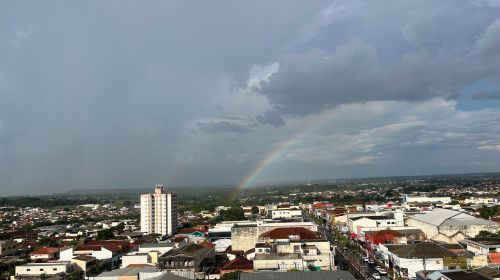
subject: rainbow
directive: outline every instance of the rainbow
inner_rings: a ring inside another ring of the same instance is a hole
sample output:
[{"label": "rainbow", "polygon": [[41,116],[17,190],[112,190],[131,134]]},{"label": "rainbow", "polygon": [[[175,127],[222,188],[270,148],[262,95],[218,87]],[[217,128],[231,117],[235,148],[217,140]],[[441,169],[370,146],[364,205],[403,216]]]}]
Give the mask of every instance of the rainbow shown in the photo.
[{"label": "rainbow", "polygon": [[285,141],[280,142],[259,161],[255,166],[241,181],[229,194],[226,199],[227,202],[231,202],[256,178],[275,160],[278,158],[290,147],[301,140],[307,133],[310,129],[309,127],[294,134]]},{"label": "rainbow", "polygon": [[318,127],[324,124],[332,118],[335,114],[335,110],[328,110],[318,116],[320,118],[315,119],[308,123],[302,124],[302,128],[296,133],[292,135],[285,141],[278,143],[272,150],[268,152],[229,194],[226,199],[226,202],[232,202],[244,189],[248,187],[250,183],[258,177],[272,162],[278,158],[288,149],[293,145],[302,140],[309,132]]}]

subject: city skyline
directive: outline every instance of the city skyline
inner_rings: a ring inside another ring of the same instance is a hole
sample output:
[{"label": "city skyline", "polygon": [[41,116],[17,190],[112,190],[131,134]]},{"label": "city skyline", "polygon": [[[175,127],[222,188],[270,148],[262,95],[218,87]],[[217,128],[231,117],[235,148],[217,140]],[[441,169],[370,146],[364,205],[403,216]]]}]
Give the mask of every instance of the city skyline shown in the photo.
[{"label": "city skyline", "polygon": [[218,3],[110,2],[54,3],[4,2],[0,4],[0,140],[0,196],[64,192],[75,189],[146,187],[158,182],[171,186],[201,186],[232,185],[240,189],[259,182],[289,180],[459,173],[500,171],[500,6],[498,1],[389,1],[384,3],[365,1],[253,1],[249,3]]}]

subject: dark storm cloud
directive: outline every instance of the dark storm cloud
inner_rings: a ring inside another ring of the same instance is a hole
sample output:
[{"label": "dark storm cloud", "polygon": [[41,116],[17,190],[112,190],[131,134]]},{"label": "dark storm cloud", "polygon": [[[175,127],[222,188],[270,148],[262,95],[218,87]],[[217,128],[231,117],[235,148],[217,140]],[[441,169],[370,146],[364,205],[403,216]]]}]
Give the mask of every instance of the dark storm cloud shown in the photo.
[{"label": "dark storm cloud", "polygon": [[[293,53],[281,57],[279,70],[270,77],[268,82],[263,82],[261,92],[277,107],[268,113],[275,119],[285,115],[299,116],[317,112],[341,104],[381,100],[425,100],[438,97],[455,98],[458,89],[480,79],[500,76],[500,19],[496,19],[499,10],[485,6],[459,5],[455,2],[446,1],[434,7],[417,8],[412,5],[398,5],[397,14],[409,14],[408,19],[393,33],[383,33],[384,24],[392,18],[374,18],[352,23],[356,25],[361,25],[360,32],[343,43],[339,44],[331,51],[317,49],[307,52]],[[396,42],[402,37],[410,48],[398,50],[389,55],[383,55],[376,43],[366,42],[362,31],[363,25],[380,25],[380,36],[387,40]],[[349,1],[337,1],[335,5],[349,14]],[[332,19],[331,28],[342,27],[342,21],[348,21],[344,16],[336,21]],[[366,6],[353,6],[352,9],[366,9]],[[261,120],[267,119],[265,114]]]}]

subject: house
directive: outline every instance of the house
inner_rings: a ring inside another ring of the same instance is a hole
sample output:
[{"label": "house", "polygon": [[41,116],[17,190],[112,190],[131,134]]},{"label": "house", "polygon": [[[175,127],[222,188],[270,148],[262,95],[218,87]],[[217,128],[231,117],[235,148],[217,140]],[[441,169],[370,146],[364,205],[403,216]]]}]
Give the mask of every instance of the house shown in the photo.
[{"label": "house", "polygon": [[120,249],[116,246],[112,244],[101,245],[97,245],[89,244],[91,245],[86,245],[80,246],[75,249],[73,254],[76,256],[81,255],[89,255],[94,257],[99,260],[104,260],[111,259],[118,256],[120,252]]},{"label": "house", "polygon": [[453,210],[437,208],[432,211],[422,214],[418,214],[408,217],[407,224],[409,226],[420,228],[426,235],[430,239],[434,241],[446,243],[455,243],[465,239],[474,237],[479,234],[480,231],[486,231],[497,232],[500,228],[500,223],[475,217],[465,213]]},{"label": "house", "polygon": [[230,273],[235,271],[248,272],[254,272],[253,261],[247,259],[243,257],[239,257],[235,259],[226,263],[223,267],[220,268],[220,274],[221,276],[227,273]]},{"label": "house", "polygon": [[121,257],[122,262],[121,266],[122,268],[135,264],[147,264],[154,265],[152,262],[151,256],[147,253],[135,252],[131,252]]},{"label": "house", "polygon": [[173,249],[161,255],[158,260],[161,268],[167,271],[187,271],[198,272],[202,270],[200,265],[207,255],[208,251],[206,247],[198,244],[190,243],[178,248]]},{"label": "house", "polygon": [[471,238],[464,240],[467,247],[467,251],[471,252],[476,256],[487,256],[484,258],[487,262],[487,265],[500,265],[500,238],[492,238],[485,237],[481,238]]},{"label": "house", "polygon": [[89,272],[96,270],[98,267],[98,262],[96,258],[91,256],[84,255],[80,255],[73,258],[71,261],[75,266],[75,270],[84,272],[84,277]]},{"label": "house", "polygon": [[51,247],[45,247],[32,251],[30,255],[31,260],[54,260],[59,258],[59,248]]},{"label": "house", "polygon": [[43,263],[29,263],[21,265],[17,265],[15,268],[15,279],[19,279],[29,277],[39,277],[42,275],[64,275],[70,273],[74,271],[74,267],[72,263],[68,262],[47,262]]}]

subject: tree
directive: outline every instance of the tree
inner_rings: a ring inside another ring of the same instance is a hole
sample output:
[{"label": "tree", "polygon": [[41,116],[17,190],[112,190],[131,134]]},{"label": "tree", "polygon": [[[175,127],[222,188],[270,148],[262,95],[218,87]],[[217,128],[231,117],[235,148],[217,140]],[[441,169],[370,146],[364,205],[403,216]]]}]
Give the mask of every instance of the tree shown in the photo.
[{"label": "tree", "polygon": [[259,214],[260,211],[258,207],[257,206],[253,206],[252,209],[252,214]]},{"label": "tree", "polygon": [[58,241],[51,237],[45,236],[44,236],[40,238],[38,242],[38,245],[42,246],[53,247],[57,247],[59,245],[58,242]]},{"label": "tree", "polygon": [[111,229],[106,229],[98,231],[97,235],[97,239],[100,240],[105,240],[114,238],[113,230]]},{"label": "tree", "polygon": [[497,231],[496,233],[483,230],[481,231],[480,231],[478,235],[476,235],[477,238],[482,237],[500,237],[500,231]]},{"label": "tree", "polygon": [[245,218],[243,209],[240,207],[232,207],[225,211],[221,211],[221,216],[222,216],[224,221],[231,221],[242,220]]}]

